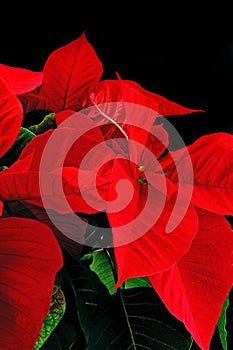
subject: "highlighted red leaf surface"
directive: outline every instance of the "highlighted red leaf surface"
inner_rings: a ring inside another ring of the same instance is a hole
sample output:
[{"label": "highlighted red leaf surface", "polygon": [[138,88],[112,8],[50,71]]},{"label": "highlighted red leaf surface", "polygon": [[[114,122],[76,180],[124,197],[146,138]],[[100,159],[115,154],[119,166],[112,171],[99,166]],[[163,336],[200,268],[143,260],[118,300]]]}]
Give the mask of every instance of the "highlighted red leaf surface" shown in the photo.
[{"label": "highlighted red leaf surface", "polygon": [[1,224],[0,247],[0,270],[1,274],[0,293],[0,317],[1,321],[0,334],[0,343],[2,348],[11,350],[15,349],[24,350],[32,350],[34,346],[44,320],[49,310],[54,283],[56,274],[63,264],[63,260],[59,246],[52,232],[47,226],[32,219],[12,218],[1,218]]},{"label": "highlighted red leaf surface", "polygon": [[43,70],[43,80],[40,92],[41,95],[47,97],[49,101],[49,109],[56,112],[67,109],[77,110],[79,100],[84,92],[88,89],[93,88],[93,84],[96,84],[99,80],[102,74],[102,65],[97,56],[94,50],[87,40],[84,33],[79,38],[66,45],[55,50],[48,58]]},{"label": "highlighted red leaf surface", "polygon": [[17,95],[18,94],[24,93],[28,91],[34,90],[37,87],[41,85],[42,81],[42,72],[36,72],[23,68],[9,66],[2,64],[0,64],[0,76],[6,83],[12,92]]},{"label": "highlighted red leaf surface", "polygon": [[44,109],[49,110],[52,112],[58,112],[66,109],[70,109],[76,111],[81,109],[87,99],[95,84],[99,81],[103,71],[103,67],[94,50],[86,38],[84,32],[79,38],[53,51],[48,57],[43,69],[43,78],[41,86],[27,93],[18,95],[25,112],[28,112],[34,109]]},{"label": "highlighted red leaf surface", "polygon": [[23,117],[23,111],[22,107],[20,103],[12,91],[8,87],[4,81],[4,80],[0,79],[0,157],[7,151],[14,142],[19,134],[22,121]]},{"label": "highlighted red leaf surface", "polygon": [[149,276],[149,280],[169,310],[173,314],[184,323],[196,342],[202,350],[208,350],[213,333],[222,309],[223,304],[233,284],[233,232],[229,224],[224,217],[198,209],[199,221],[199,230],[188,252],[171,268],[159,274],[153,276]]}]

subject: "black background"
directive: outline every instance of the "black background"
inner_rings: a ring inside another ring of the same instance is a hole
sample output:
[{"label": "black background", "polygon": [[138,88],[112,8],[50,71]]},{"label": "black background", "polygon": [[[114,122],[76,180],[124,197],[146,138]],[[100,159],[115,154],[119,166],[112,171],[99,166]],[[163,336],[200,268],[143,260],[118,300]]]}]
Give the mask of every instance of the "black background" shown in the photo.
[{"label": "black background", "polygon": [[0,26],[1,33],[0,40],[0,63],[36,70],[42,70],[48,56],[55,49],[79,37],[85,30],[87,38],[94,48],[104,66],[104,73],[103,78],[115,78],[115,71],[119,73],[122,78],[134,80],[146,89],[191,108],[203,109],[208,113],[204,114],[172,118],[171,120],[183,137],[185,142],[191,142],[197,137],[203,134],[218,131],[233,131],[232,115],[233,65],[233,26],[231,25],[230,10],[224,3],[210,8],[189,1],[186,6],[177,2],[149,3],[145,1],[138,4],[133,3],[128,5],[124,2],[115,4],[83,3],[67,1],[63,4],[49,7],[41,3],[25,7],[13,5],[1,12],[2,20]]},{"label": "black background", "polygon": [[0,63],[4,64],[38,71],[42,70],[48,56],[54,50],[76,39],[85,31],[87,40],[91,43],[104,67],[103,78],[116,78],[115,72],[119,73],[122,78],[133,80],[149,91],[154,92],[187,107],[205,110],[205,113],[174,117],[170,119],[187,144],[192,142],[198,137],[205,134],[221,131],[233,132],[232,104],[233,100],[233,27],[230,16],[232,11],[223,3],[213,8],[213,4],[204,8],[202,4],[187,2],[186,6],[182,4],[165,2],[160,3],[143,1],[138,4],[116,3],[107,3],[101,7],[98,3],[70,3],[66,1],[48,9],[48,4],[36,3],[24,7],[11,4],[1,10],[0,37]]}]

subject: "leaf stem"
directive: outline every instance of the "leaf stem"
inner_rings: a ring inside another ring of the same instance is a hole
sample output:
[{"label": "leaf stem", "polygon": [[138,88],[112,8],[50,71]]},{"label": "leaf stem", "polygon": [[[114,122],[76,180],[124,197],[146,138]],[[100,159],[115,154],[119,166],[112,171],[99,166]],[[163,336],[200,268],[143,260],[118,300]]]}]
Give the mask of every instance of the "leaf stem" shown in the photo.
[{"label": "leaf stem", "polygon": [[101,110],[92,98],[90,95],[90,98],[93,104],[102,116],[104,117],[113,123],[121,132],[128,141],[128,136],[120,125],[113,119],[107,115],[102,111]]}]

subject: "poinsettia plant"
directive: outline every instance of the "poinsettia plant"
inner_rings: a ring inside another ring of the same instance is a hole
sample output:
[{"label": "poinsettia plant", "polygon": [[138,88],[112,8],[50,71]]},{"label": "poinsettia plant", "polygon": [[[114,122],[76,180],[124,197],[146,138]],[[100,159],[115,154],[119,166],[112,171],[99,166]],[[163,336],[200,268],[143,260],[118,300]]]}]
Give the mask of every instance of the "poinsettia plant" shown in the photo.
[{"label": "poinsettia plant", "polygon": [[233,285],[233,233],[230,219],[233,215],[232,195],[233,187],[233,135],[225,132],[204,135],[187,146],[169,121],[169,117],[183,115],[191,116],[205,111],[183,106],[155,93],[145,90],[139,83],[124,79],[117,74],[115,79],[103,79],[103,66],[94,49],[84,34],[50,54],[41,73],[0,65],[0,166],[1,234],[0,253],[1,265],[0,304],[1,321],[0,338],[4,349],[34,350],[73,349],[197,349],[206,350],[215,349],[215,342],[224,350],[228,349],[229,338],[227,314],[231,308],[229,296]]}]

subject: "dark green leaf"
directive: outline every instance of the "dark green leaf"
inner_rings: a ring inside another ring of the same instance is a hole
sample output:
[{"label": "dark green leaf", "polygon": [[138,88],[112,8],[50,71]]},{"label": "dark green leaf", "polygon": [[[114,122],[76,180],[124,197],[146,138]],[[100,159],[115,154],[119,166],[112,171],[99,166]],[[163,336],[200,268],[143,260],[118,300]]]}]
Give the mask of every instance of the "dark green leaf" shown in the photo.
[{"label": "dark green leaf", "polygon": [[21,153],[24,148],[35,136],[35,134],[27,129],[28,128],[20,127],[20,132],[16,139],[14,143],[10,148],[0,159],[0,167],[6,166],[7,167],[11,166],[19,157]]},{"label": "dark green leaf", "polygon": [[61,320],[57,327],[55,329],[51,334],[47,341],[43,345],[40,350],[69,350],[73,349],[76,350],[73,346],[75,343],[77,339],[77,335],[74,327],[71,323],[67,323],[62,320]]},{"label": "dark green leaf", "polygon": [[70,270],[70,274],[76,288],[77,300],[77,306],[80,323],[84,332],[87,344],[85,350],[117,350],[133,349],[180,350],[187,350],[191,348],[192,340],[191,336],[186,330],[183,324],[170,314],[153,289],[149,287],[140,287],[120,290],[112,296],[97,275],[85,265],[81,265],[77,268]]}]

